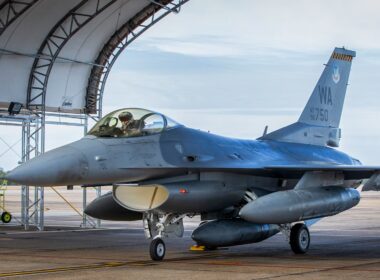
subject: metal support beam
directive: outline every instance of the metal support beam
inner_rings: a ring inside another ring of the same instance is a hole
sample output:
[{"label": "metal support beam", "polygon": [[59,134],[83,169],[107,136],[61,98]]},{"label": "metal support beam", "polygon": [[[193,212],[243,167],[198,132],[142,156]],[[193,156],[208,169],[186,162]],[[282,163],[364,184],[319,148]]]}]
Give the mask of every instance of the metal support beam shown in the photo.
[{"label": "metal support beam", "polygon": [[[82,225],[80,225],[84,228],[87,228],[88,226],[93,227],[99,228],[101,225],[101,220],[99,219],[95,219],[95,221],[84,213],[84,211],[87,205],[87,191],[88,187],[83,187],[82,194],[83,192],[82,206],[83,210],[82,217]],[[83,127],[84,131],[84,136],[87,135],[88,129],[88,116]],[[101,195],[101,187],[95,187],[96,195],[96,196],[98,199]]]},{"label": "metal support beam", "polygon": [[[68,126],[83,126],[85,131],[87,131],[88,123],[88,116],[84,115],[79,115],[60,113],[47,113],[47,114],[28,111],[23,111],[22,114],[13,116],[7,114],[7,112],[1,112],[0,117],[0,125],[21,126],[22,130],[21,149],[21,162],[25,162],[44,152],[45,148],[45,124],[54,124]],[[21,222],[25,230],[29,230],[30,226],[34,226],[39,230],[44,230],[44,187],[21,186]],[[62,121],[62,119],[70,119],[70,122]],[[49,121],[45,119],[49,117]]]},{"label": "metal support beam", "polygon": [[87,226],[87,216],[84,212],[85,207],[86,209],[87,203],[87,189],[88,188],[84,187],[82,189],[82,206],[83,212],[82,219],[82,223],[81,227],[86,228]]},{"label": "metal support beam", "polygon": [[[25,57],[39,59],[51,60],[53,57],[43,54],[37,54],[20,52],[6,49],[0,48],[0,54],[5,55],[11,55]],[[97,65],[91,62],[82,61],[74,59],[57,56],[56,59],[56,63],[73,63],[91,66],[93,66],[104,67],[101,65]]]},{"label": "metal support beam", "polygon": [[65,15],[51,30],[40,47],[33,64],[29,79],[27,98],[27,108],[30,109],[44,111],[47,87],[50,74],[53,66],[60,52],[68,41],[80,30],[95,17],[118,0],[99,0],[93,1],[87,0],[83,0]]},{"label": "metal support beam", "polygon": [[7,0],[0,4],[0,37],[4,31],[19,17],[23,14],[37,2],[39,1],[37,0],[24,0],[20,1],[14,0]]},{"label": "metal support beam", "polygon": [[[25,230],[29,229],[30,225],[34,225],[39,230],[44,230],[44,188],[37,186],[33,187],[26,186],[22,186],[21,199],[21,211],[22,215],[21,220]],[[45,149],[45,141],[44,118],[40,118],[29,121],[24,121],[22,128],[22,162],[26,162],[33,157],[40,155]],[[33,190],[35,194],[31,195],[31,190]]]},{"label": "metal support beam", "polygon": [[173,12],[179,12],[181,6],[190,0],[163,0],[159,1],[149,1],[152,3],[137,14],[114,33],[100,52],[95,64],[104,66],[102,67],[93,67],[91,73],[87,89],[86,100],[86,112],[89,114],[97,114],[98,116],[102,116],[102,99],[107,79],[114,64],[117,59],[127,46],[135,40],[147,30],[166,16]]},{"label": "metal support beam", "polygon": [[[81,227],[84,228],[89,228],[87,227],[94,228],[99,228],[101,225],[101,220],[99,219],[95,219],[89,216],[84,213],[84,210],[87,206],[88,205],[87,200],[88,189],[92,187],[83,187],[82,190],[82,197],[83,195],[82,202],[83,211],[82,216],[82,222]],[[94,187],[96,194],[96,198],[99,198],[101,195],[101,187]]]},{"label": "metal support beam", "polygon": [[158,1],[152,0],[150,0],[150,2],[157,5],[166,10],[170,12],[177,13],[175,14],[179,13],[180,9],[180,5],[178,8],[178,10],[176,7],[172,8]]},{"label": "metal support beam", "polygon": [[[82,217],[82,224],[81,226],[85,228],[87,227],[87,216],[84,212],[85,209],[87,205],[87,189],[88,188],[84,187],[82,189],[83,194],[82,201],[82,212],[83,210]],[[83,127],[84,131],[83,129],[84,136],[87,135],[88,129],[88,119],[87,117],[85,124],[85,126]]]}]

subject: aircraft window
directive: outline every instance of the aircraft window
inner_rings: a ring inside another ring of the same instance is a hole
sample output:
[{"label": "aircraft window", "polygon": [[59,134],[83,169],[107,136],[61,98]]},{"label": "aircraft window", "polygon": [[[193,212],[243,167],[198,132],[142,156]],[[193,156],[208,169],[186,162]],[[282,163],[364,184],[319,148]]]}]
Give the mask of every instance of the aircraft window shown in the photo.
[{"label": "aircraft window", "polygon": [[162,131],[165,127],[166,120],[165,119],[162,115],[153,113],[145,116],[141,119],[143,125],[142,129],[142,133],[146,135],[158,133]]},{"label": "aircraft window", "polygon": [[89,135],[93,135],[99,137],[135,137],[156,134],[168,129],[178,126],[178,123],[172,120],[167,118],[161,114],[142,109],[122,109],[109,114],[102,119],[90,130]]},{"label": "aircraft window", "polygon": [[166,119],[166,123],[167,121],[166,125],[166,129],[177,127],[179,124],[175,121],[167,117],[165,117]]}]

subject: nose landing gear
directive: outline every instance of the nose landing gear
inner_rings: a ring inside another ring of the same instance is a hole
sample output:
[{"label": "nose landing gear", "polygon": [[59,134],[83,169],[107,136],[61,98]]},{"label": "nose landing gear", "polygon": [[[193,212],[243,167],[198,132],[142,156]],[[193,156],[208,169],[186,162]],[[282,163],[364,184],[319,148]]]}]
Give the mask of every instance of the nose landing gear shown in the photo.
[{"label": "nose landing gear", "polygon": [[162,238],[167,237],[173,236],[182,237],[184,232],[183,221],[183,217],[186,215],[173,215],[175,214],[160,215],[152,213],[145,213],[143,218],[144,230],[146,237],[152,240],[150,244],[150,256],[153,261],[161,261],[164,259],[166,251],[166,247],[164,242]]},{"label": "nose landing gear", "polygon": [[159,261],[163,260],[166,252],[166,247],[164,241],[160,238],[159,237],[152,240],[150,246],[150,253],[151,259],[155,261]]}]

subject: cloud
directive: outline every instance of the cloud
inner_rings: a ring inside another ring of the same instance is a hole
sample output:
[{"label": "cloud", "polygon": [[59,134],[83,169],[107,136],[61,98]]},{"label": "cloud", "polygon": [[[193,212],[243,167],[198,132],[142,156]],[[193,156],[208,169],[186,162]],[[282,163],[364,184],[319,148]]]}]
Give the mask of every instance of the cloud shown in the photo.
[{"label": "cloud", "polygon": [[223,42],[204,41],[206,42],[195,42],[191,40],[184,40],[162,39],[163,40],[157,39],[146,40],[139,49],[143,51],[153,51],[171,53],[183,55],[203,57],[236,57],[241,56],[246,54],[243,49],[237,47],[233,45],[222,41]]},{"label": "cloud", "polygon": [[[256,64],[266,64],[280,60],[293,61],[293,63],[301,64],[305,62],[309,63],[322,52],[312,53],[301,50],[293,50],[269,47],[260,47],[235,41],[228,37],[223,37],[213,36],[207,37],[200,35],[196,36],[182,38],[158,37],[150,37],[144,38],[130,47],[129,51],[148,53],[160,53],[173,54],[185,56],[204,58],[209,58],[240,61],[248,62],[253,62]],[[307,60],[301,59],[307,56]]]},{"label": "cloud", "polygon": [[344,45],[349,48],[372,49],[378,49],[380,42],[380,18],[378,14],[380,7],[380,2],[369,0],[358,1],[354,0],[339,0],[333,1],[329,0],[309,1],[290,0],[286,1],[270,0],[265,1],[257,0],[240,0],[236,1],[224,0],[191,0],[183,8],[180,14],[167,17],[157,26],[148,32],[146,37],[168,37],[176,39],[186,39],[201,35],[205,38],[215,36],[228,37],[228,42],[245,45],[249,45],[255,48],[272,48],[288,50],[302,50],[310,52],[331,49],[331,47]]}]

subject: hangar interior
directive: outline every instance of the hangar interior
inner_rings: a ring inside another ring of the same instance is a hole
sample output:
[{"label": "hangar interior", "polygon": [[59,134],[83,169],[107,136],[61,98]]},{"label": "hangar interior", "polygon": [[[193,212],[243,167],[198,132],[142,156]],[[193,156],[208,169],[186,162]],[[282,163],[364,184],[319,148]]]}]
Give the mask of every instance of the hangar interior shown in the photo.
[{"label": "hangar interior", "polygon": [[[44,152],[46,125],[71,126],[83,127],[84,135],[87,131],[89,117],[95,121],[102,117],[102,100],[107,80],[113,65],[119,56],[129,45],[146,31],[169,14],[177,14],[188,0],[16,0],[0,0],[0,126],[16,126],[20,128],[22,137],[21,142],[20,162],[24,162]],[[21,186],[21,216],[20,221],[26,230],[33,225],[39,230],[44,230],[44,188],[36,186]],[[87,205],[86,197],[87,188],[83,188],[83,204]],[[88,226],[88,219],[84,214],[82,226]],[[96,193],[101,194],[98,187]]]}]

